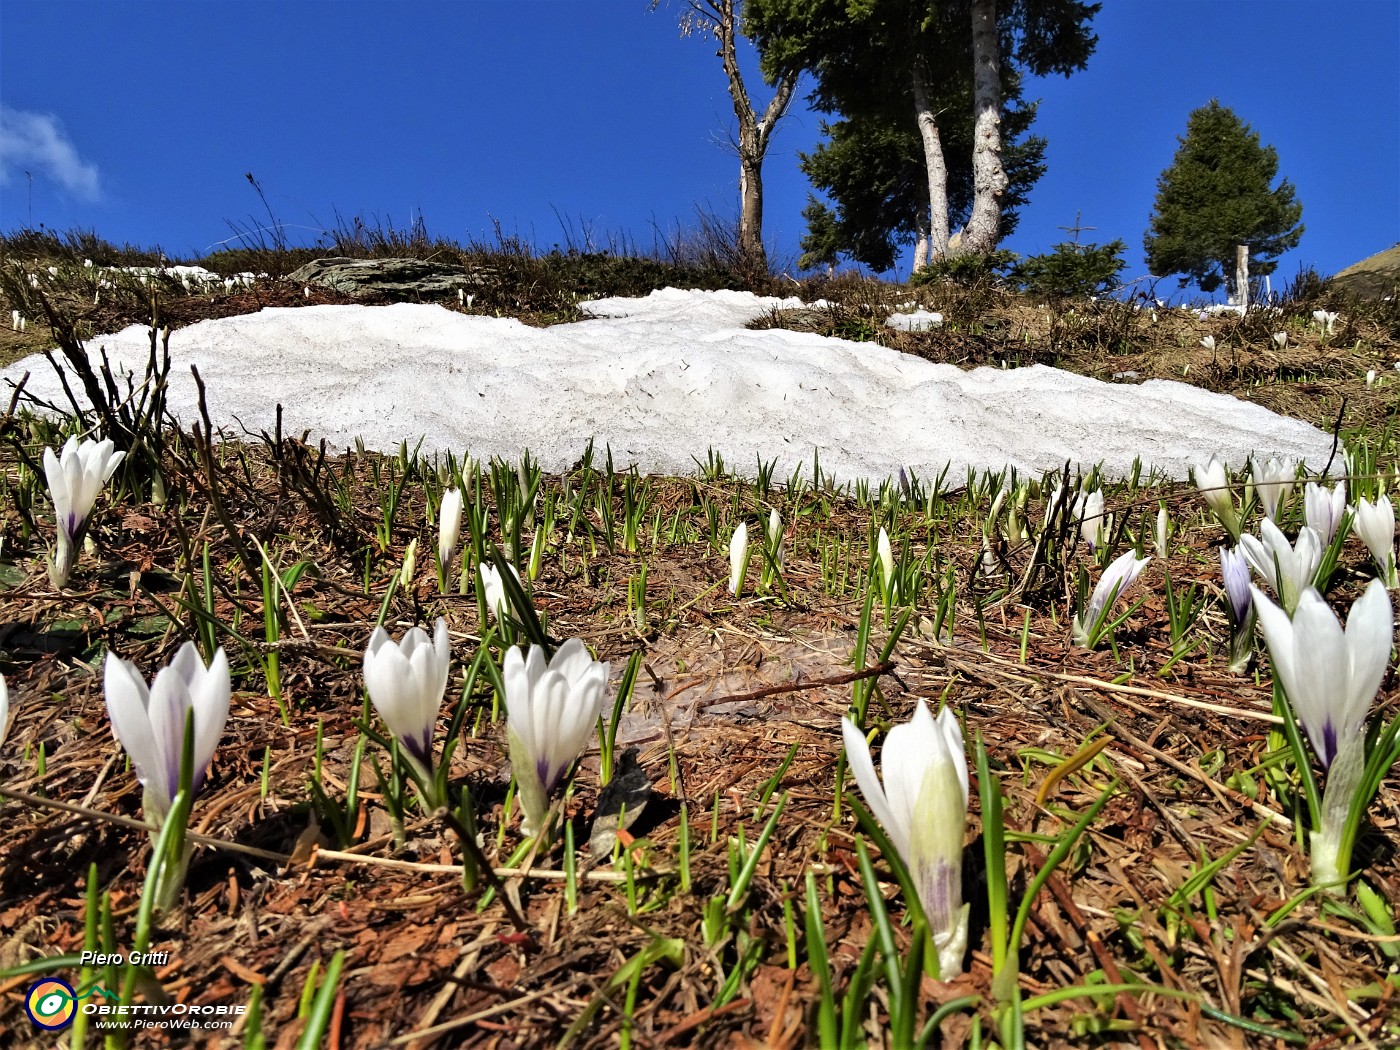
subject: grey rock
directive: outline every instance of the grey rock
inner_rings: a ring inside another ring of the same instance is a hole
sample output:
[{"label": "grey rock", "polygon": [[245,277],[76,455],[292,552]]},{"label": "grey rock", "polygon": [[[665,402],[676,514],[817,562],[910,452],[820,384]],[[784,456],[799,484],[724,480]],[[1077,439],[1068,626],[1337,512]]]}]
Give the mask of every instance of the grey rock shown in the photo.
[{"label": "grey rock", "polygon": [[295,270],[287,279],[298,284],[323,286],[354,297],[377,296],[399,301],[415,301],[453,296],[461,289],[472,293],[494,275],[486,268],[469,268],[445,263],[408,258],[359,259],[333,257],[314,260]]}]

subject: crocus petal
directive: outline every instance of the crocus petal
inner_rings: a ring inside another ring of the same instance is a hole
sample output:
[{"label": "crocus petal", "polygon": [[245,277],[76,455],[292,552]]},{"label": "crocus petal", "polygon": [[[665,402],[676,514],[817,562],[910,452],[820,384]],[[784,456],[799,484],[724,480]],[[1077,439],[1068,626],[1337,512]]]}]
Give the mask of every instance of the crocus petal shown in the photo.
[{"label": "crocus petal", "polygon": [[1353,731],[1359,731],[1379,689],[1389,662],[1393,633],[1393,610],[1383,581],[1373,579],[1348,614],[1345,637],[1349,668],[1348,687],[1343,716]]},{"label": "crocus petal", "polygon": [[1328,768],[1336,754],[1338,735],[1343,729],[1342,720],[1346,715],[1343,704],[1347,689],[1348,671],[1345,639],[1342,627],[1325,601],[1315,590],[1308,588],[1302,592],[1292,622],[1293,630],[1291,639],[1294,649],[1292,682],[1285,680],[1284,686],[1297,716],[1304,726],[1324,768]]},{"label": "crocus petal", "polygon": [[944,745],[947,754],[952,761],[959,775],[963,805],[965,811],[969,797],[969,775],[965,757],[965,744],[962,728],[951,708],[945,706],[936,720],[938,727],[942,733]]},{"label": "crocus petal", "polygon": [[114,734],[130,758],[138,778],[155,797],[159,813],[153,816],[162,817],[172,801],[167,789],[167,779],[159,768],[160,760],[147,709],[150,697],[146,683],[133,663],[122,660],[109,651],[104,666],[104,695]]},{"label": "crocus petal", "polygon": [[8,729],[9,707],[8,688],[4,676],[0,673],[0,745],[4,742]]},{"label": "crocus petal", "polygon": [[1220,551],[1223,584],[1235,625],[1243,624],[1250,611],[1252,600],[1250,589],[1250,580],[1248,562],[1239,547],[1231,549],[1221,546]]},{"label": "crocus petal", "polygon": [[[206,669],[199,661],[198,685],[190,690],[195,712],[194,788],[198,790],[211,764],[226,725],[231,699],[231,675],[225,650],[218,648]],[[193,643],[186,643],[193,652]]]},{"label": "crocus petal", "polygon": [[926,769],[931,761],[944,752],[944,740],[926,705],[921,698],[909,721],[892,727],[886,737],[880,765],[886,798],[906,844],[912,843],[914,825],[920,821],[917,805]]},{"label": "crocus petal", "polygon": [[869,809],[885,830],[892,843],[902,856],[908,856],[909,838],[907,825],[904,820],[896,818],[890,807],[883,787],[873,765],[868,742],[857,726],[848,717],[842,720],[842,730],[848,765],[854,776]]}]

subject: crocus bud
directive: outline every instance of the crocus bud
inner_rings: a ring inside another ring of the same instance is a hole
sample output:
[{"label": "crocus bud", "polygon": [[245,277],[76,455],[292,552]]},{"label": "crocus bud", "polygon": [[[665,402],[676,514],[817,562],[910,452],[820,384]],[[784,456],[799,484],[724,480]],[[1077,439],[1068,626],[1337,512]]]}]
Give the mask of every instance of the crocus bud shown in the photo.
[{"label": "crocus bud", "polygon": [[894,563],[891,545],[886,529],[882,525],[877,538],[877,555],[881,569],[883,586],[887,600],[892,596],[894,584]]},{"label": "crocus bud", "polygon": [[1160,505],[1156,518],[1154,534],[1154,544],[1157,556],[1161,559],[1166,559],[1168,555],[1169,531],[1168,513],[1165,505]]},{"label": "crocus bud", "polygon": [[1291,492],[1296,479],[1296,462],[1286,457],[1282,459],[1270,459],[1262,468],[1256,460],[1251,462],[1251,469],[1255,490],[1259,497],[1263,512],[1268,519],[1276,521],[1281,507]]},{"label": "crocus bud", "polygon": [[1397,571],[1397,561],[1395,551],[1396,520],[1389,496],[1382,494],[1373,503],[1365,499],[1359,499],[1355,508],[1354,530],[1368,548],[1376,565],[1379,577],[1388,588],[1400,587],[1400,575]]},{"label": "crocus bud", "polygon": [[1193,469],[1195,483],[1211,510],[1234,540],[1238,541],[1242,527],[1238,511],[1235,506],[1234,499],[1229,487],[1224,464],[1212,455],[1208,464],[1194,464]]},{"label": "crocus bud", "polygon": [[1305,519],[1307,526],[1317,532],[1324,548],[1330,545],[1345,516],[1346,510],[1346,481],[1338,481],[1330,490],[1314,482],[1307,483],[1304,492]]},{"label": "crocus bud", "polygon": [[[495,566],[483,562],[478,569],[479,582],[482,587],[487,608],[498,621],[511,609],[510,602],[499,573]],[[520,579],[518,572],[512,564],[510,570],[518,583]]]},{"label": "crocus bud", "polygon": [[439,509],[439,525],[438,545],[439,563],[445,576],[455,550],[461,530],[463,511],[463,496],[458,488],[449,488],[443,495]]},{"label": "crocus bud", "polygon": [[1311,835],[1312,881],[1319,886],[1342,882],[1350,868],[1350,850],[1343,848],[1346,826],[1355,793],[1362,788],[1365,768],[1366,719],[1389,662],[1393,634],[1391,605],[1383,583],[1373,579],[1351,610],[1344,629],[1323,598],[1312,587],[1303,590],[1292,618],[1255,588],[1253,597],[1276,675],[1298,723],[1302,726],[1327,777],[1322,803],[1321,824]]},{"label": "crocus bud", "polygon": [[737,597],[742,589],[744,568],[747,559],[748,549],[748,535],[746,522],[741,521],[733,532],[729,546],[729,554],[731,571],[730,575],[729,592]]},{"label": "crocus bud", "polygon": [[192,789],[199,791],[227,721],[232,685],[225,651],[219,648],[206,668],[193,642],[184,643],[169,666],[159,671],[149,689],[136,666],[108,652],[104,672],[104,694],[113,732],[126,751],[143,786],[145,815],[158,826],[163,823],[179,786],[186,718],[193,715],[194,743]]},{"label": "crocus bud", "polygon": [[1272,586],[1284,607],[1291,615],[1296,606],[1301,592],[1311,585],[1321,563],[1322,545],[1318,533],[1306,526],[1301,529],[1296,543],[1292,545],[1272,521],[1266,518],[1260,522],[1261,539],[1250,535],[1241,536],[1240,543],[1244,555],[1255,572]]}]

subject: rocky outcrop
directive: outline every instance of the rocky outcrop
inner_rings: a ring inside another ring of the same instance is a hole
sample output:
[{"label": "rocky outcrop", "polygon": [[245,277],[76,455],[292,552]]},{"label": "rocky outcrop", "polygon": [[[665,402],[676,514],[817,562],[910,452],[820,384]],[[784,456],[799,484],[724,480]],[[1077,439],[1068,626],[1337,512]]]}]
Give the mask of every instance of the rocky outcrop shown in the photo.
[{"label": "rocky outcrop", "polygon": [[371,297],[414,302],[455,296],[459,290],[471,293],[489,280],[491,273],[483,268],[469,268],[445,263],[409,258],[360,259],[334,257],[314,260],[295,270],[287,279],[305,286],[320,285],[357,298]]}]

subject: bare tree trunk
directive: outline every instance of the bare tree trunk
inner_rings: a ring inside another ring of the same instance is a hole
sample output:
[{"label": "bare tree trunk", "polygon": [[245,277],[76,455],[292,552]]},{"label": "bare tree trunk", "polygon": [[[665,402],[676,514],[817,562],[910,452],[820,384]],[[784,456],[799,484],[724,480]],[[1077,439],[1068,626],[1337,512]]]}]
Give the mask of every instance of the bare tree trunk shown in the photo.
[{"label": "bare tree trunk", "polygon": [[[947,193],[947,172],[936,117],[931,108],[925,62],[920,57],[914,64],[912,83],[916,116],[925,156],[929,193],[928,257],[924,264],[944,258],[948,254],[949,224]],[[920,266],[916,258],[916,270]]]},{"label": "bare tree trunk", "polygon": [[1236,260],[1234,284],[1235,288],[1234,299],[1242,314],[1247,312],[1249,304],[1249,249],[1247,245],[1236,245]]},{"label": "bare tree trunk", "polygon": [[773,97],[760,118],[749,99],[738,63],[736,45],[737,30],[734,0],[704,0],[703,8],[699,0],[692,0],[691,7],[696,14],[710,22],[717,40],[738,125],[737,150],[741,163],[738,247],[744,260],[757,269],[767,271],[767,261],[762,236],[763,198],[761,168],[773,129],[787,110],[792,100],[798,75],[795,71],[780,77]]},{"label": "bare tree trunk", "polygon": [[1001,161],[1000,115],[1001,93],[996,16],[996,0],[972,0],[972,28],[975,120],[973,162],[974,184],[974,203],[962,242],[963,251],[984,256],[994,250],[997,242],[1002,196],[1008,183]]},{"label": "bare tree trunk", "polygon": [[913,266],[915,272],[928,265],[930,252],[930,238],[928,209],[926,207],[916,214],[915,222],[916,226],[916,239]]}]

